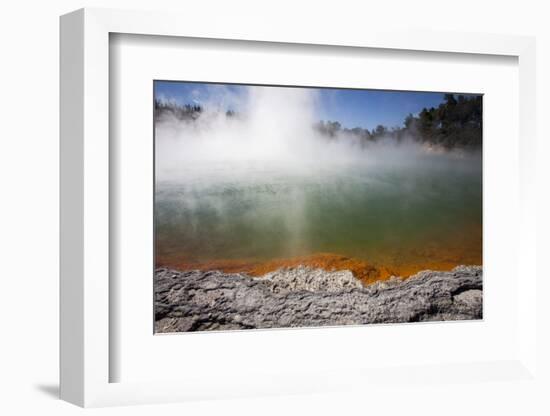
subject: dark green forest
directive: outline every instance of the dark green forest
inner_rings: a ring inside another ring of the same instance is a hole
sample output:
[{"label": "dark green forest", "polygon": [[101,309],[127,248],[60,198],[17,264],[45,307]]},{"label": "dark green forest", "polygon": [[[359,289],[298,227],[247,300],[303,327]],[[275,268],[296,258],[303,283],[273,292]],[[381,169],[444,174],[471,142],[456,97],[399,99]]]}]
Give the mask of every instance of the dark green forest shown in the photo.
[{"label": "dark green forest", "polygon": [[344,128],[336,121],[318,122],[315,127],[322,133],[330,137],[337,137],[339,133],[344,132],[359,137],[366,142],[392,139],[400,141],[406,138],[411,138],[418,142],[449,148],[480,148],[482,144],[482,96],[466,97],[462,95],[445,94],[444,101],[438,107],[426,108],[422,109],[417,116],[410,114],[405,118],[402,126],[389,127],[380,125],[371,130],[357,127],[352,129]]},{"label": "dark green forest", "polygon": [[[351,128],[345,128],[337,121],[321,121],[315,124],[314,128],[323,135],[334,140],[350,135],[360,139],[364,143],[392,140],[399,142],[406,139],[411,139],[420,143],[446,148],[479,149],[482,145],[482,97],[478,95],[468,97],[463,95],[445,94],[444,100],[438,107],[424,108],[417,115],[409,114],[400,126],[391,127],[380,125],[371,130],[359,127]],[[195,121],[204,110],[200,105],[185,105],[181,106],[154,100],[155,121],[167,117],[173,117],[179,120]],[[224,114],[228,117],[236,117],[239,115],[230,109]]]},{"label": "dark green forest", "polygon": [[181,106],[173,103],[163,102],[155,98],[154,104],[154,108],[155,120],[159,120],[164,117],[173,117],[179,120],[194,120],[198,118],[201,114],[203,112],[203,108],[199,105],[194,105],[186,104]]}]

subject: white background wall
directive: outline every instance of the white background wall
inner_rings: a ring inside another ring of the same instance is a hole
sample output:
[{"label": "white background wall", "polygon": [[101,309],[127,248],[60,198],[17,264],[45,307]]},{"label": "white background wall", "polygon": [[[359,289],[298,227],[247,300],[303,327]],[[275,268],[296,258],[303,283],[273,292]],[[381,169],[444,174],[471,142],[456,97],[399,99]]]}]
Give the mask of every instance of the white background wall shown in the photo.
[{"label": "white background wall", "polygon": [[[364,26],[386,24],[392,26],[430,28],[441,30],[537,35],[538,46],[538,105],[540,214],[550,211],[548,188],[549,127],[547,119],[550,114],[550,46],[549,13],[544,7],[546,2],[530,0],[514,1],[444,0],[426,1],[314,1],[282,0],[269,2],[237,0],[226,1],[114,0],[108,1],[21,0],[2,3],[0,15],[1,47],[0,86],[0,171],[2,198],[0,204],[0,274],[2,285],[0,296],[1,325],[0,358],[0,414],[71,414],[81,412],[78,408],[56,400],[58,377],[58,116],[58,16],[83,6],[186,11],[189,16],[219,14],[235,20],[244,18],[279,20],[282,28],[288,25],[301,25],[305,31],[311,22],[324,22],[329,33],[344,25]],[[550,405],[538,406],[541,391],[500,383],[482,389],[462,384],[401,392],[397,398],[391,388],[381,397],[371,397],[367,390],[361,397],[342,394],[224,401],[95,410],[101,414],[148,414],[154,412],[197,414],[395,414],[548,414]],[[540,254],[548,253],[549,223],[546,216],[540,215]],[[541,365],[548,367],[547,352],[540,354]],[[542,303],[539,311],[548,318],[549,307]],[[550,352],[547,331],[539,333]],[[543,283],[538,292],[548,293],[549,283]]]}]

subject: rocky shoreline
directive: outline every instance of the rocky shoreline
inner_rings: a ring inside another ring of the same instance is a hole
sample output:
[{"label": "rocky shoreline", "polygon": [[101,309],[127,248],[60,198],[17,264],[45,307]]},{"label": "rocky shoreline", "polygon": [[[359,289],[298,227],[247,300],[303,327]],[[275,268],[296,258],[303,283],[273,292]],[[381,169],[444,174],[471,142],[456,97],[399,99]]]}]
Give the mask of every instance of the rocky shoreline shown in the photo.
[{"label": "rocky shoreline", "polygon": [[405,279],[395,277],[366,286],[356,279],[350,271],[329,271],[300,266],[295,268],[283,268],[257,278],[242,274],[217,271],[182,271],[160,268],[155,271],[155,332],[160,333],[219,330],[356,325],[363,324],[482,319],[482,266],[459,266],[448,272],[424,271]]}]

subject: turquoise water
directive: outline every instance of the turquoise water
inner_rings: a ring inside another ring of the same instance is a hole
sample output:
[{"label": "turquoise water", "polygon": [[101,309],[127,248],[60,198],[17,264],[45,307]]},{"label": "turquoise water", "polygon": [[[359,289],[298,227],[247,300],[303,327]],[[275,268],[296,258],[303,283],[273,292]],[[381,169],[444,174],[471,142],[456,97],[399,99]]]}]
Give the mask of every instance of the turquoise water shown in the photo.
[{"label": "turquoise water", "polygon": [[254,163],[195,165],[182,166],[172,180],[157,180],[155,199],[156,254],[158,263],[166,259],[179,259],[189,262],[204,262],[245,259],[261,261],[322,253],[335,253],[381,264],[405,262],[432,262],[481,263],[482,191],[481,158],[477,156],[426,155],[409,161],[333,164],[329,166],[289,166],[281,164],[270,165]]}]

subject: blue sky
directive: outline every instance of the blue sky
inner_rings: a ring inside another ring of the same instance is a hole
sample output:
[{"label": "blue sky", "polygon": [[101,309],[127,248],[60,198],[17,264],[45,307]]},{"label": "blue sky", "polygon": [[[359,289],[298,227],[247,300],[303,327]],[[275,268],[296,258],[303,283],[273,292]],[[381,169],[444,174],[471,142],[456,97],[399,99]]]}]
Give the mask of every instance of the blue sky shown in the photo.
[{"label": "blue sky", "polygon": [[[380,124],[388,127],[401,126],[406,116],[410,113],[415,115],[425,107],[437,107],[443,100],[444,93],[371,90],[361,90],[323,88],[317,89],[318,95],[318,100],[315,111],[319,120],[339,121],[342,126],[350,128],[357,127],[372,129]],[[163,81],[155,81],[155,98],[175,102],[181,105],[188,104],[216,105],[226,110],[230,109],[238,112],[243,102],[248,86],[225,84],[213,84]]]}]

